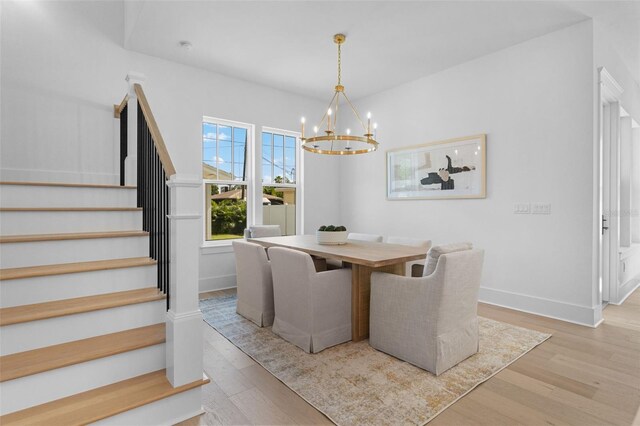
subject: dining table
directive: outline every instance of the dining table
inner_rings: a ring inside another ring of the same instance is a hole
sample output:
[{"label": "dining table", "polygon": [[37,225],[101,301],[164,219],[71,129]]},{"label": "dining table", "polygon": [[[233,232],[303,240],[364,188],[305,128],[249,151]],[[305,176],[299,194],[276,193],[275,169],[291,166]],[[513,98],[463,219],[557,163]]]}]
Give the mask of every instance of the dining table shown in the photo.
[{"label": "dining table", "polygon": [[305,252],[316,258],[337,260],[349,264],[352,270],[351,309],[352,341],[360,341],[369,337],[369,314],[371,274],[377,271],[400,275],[405,275],[406,262],[423,259],[427,256],[424,248],[411,246],[376,242],[349,240],[344,244],[334,245],[318,244],[315,235],[291,235],[275,237],[251,238],[247,241],[259,244],[266,248],[273,247],[283,247]]}]

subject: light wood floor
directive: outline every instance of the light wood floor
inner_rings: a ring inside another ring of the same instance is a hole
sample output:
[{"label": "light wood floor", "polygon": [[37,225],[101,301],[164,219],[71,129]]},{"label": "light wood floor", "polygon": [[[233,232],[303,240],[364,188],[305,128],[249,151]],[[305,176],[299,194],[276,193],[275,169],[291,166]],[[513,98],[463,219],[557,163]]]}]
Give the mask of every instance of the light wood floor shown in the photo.
[{"label": "light wood floor", "polygon": [[[512,425],[516,424],[539,425],[640,425],[640,290],[636,290],[622,306],[609,306],[604,310],[605,322],[596,329],[581,326],[484,304],[480,305],[479,312],[482,316],[541,331],[552,333],[553,337],[534,349],[450,407],[432,421],[428,426],[461,425]],[[203,323],[204,343],[204,368],[212,383],[203,387],[203,406],[207,412],[203,415],[180,424],[184,426],[202,425],[289,424],[332,424],[329,420],[205,323]],[[203,299],[212,294],[202,294]]]}]

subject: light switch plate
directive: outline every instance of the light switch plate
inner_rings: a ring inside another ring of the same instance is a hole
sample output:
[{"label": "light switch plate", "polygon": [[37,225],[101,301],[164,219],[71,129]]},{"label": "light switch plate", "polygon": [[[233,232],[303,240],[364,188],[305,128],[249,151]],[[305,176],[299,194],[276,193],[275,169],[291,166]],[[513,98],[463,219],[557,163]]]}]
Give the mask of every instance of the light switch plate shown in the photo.
[{"label": "light switch plate", "polygon": [[533,214],[550,215],[551,213],[551,204],[549,203],[532,203],[531,206],[531,213]]}]

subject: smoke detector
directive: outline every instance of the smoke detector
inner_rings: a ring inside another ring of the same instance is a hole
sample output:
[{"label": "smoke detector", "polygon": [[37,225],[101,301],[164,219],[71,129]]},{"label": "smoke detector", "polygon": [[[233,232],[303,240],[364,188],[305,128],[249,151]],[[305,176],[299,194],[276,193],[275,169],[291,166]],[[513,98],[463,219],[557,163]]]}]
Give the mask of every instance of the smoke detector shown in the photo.
[{"label": "smoke detector", "polygon": [[179,44],[180,47],[185,50],[190,51],[193,49],[193,46],[191,42],[187,41],[180,41]]}]

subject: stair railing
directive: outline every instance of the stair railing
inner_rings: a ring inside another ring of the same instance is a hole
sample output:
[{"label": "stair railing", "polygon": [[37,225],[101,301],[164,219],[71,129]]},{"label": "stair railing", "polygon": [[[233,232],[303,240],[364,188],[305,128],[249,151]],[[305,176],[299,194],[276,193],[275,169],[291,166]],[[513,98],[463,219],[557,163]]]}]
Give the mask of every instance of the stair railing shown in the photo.
[{"label": "stair railing", "polygon": [[[177,387],[202,379],[202,356],[203,346],[201,329],[202,317],[198,301],[199,281],[198,270],[202,229],[200,209],[202,205],[202,179],[198,176],[177,173],[141,85],[145,78],[141,73],[129,72],[126,78],[129,88],[127,101],[116,107],[121,119],[121,159],[125,158],[120,181],[127,185],[137,185],[137,205],[143,209],[143,229],[149,232],[149,255],[157,261],[157,287],[167,295],[166,333],[166,375],[172,386]],[[128,118],[122,123],[126,111]],[[124,103],[128,104],[125,110]]]},{"label": "stair railing", "polygon": [[157,261],[157,286],[167,297],[167,311],[169,307],[170,288],[169,283],[169,240],[170,234],[169,229],[170,197],[169,188],[165,183],[176,171],[143,90],[139,83],[134,85],[138,101],[137,125],[138,129],[137,146],[138,150],[137,161],[137,187],[138,207],[143,207],[143,230],[148,231],[150,236],[149,243],[150,257]]},{"label": "stair railing", "polygon": [[[170,193],[167,181],[176,171],[141,85],[136,83],[133,86],[137,100],[137,117],[136,168],[137,206],[143,209],[143,230],[149,233],[149,256],[157,262],[157,288],[167,296],[167,311],[170,306],[170,239],[170,224],[169,220],[170,208]],[[127,117],[129,96],[125,96],[121,104],[114,107],[114,116],[120,119],[120,184],[124,185],[127,177],[125,164],[128,156],[128,142],[129,123]]]}]

